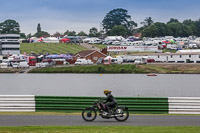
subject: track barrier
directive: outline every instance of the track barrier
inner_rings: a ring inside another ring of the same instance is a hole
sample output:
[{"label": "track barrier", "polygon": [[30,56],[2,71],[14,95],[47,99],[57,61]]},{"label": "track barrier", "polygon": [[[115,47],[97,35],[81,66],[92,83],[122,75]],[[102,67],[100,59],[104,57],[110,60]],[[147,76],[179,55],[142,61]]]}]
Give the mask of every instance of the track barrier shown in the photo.
[{"label": "track barrier", "polygon": [[0,112],[35,112],[35,96],[33,95],[0,95]]},{"label": "track barrier", "polygon": [[[106,97],[88,97],[56,96],[45,96],[23,95],[0,95],[0,112],[80,112],[86,107],[92,106],[94,102],[98,99],[101,99]],[[137,114],[200,114],[200,97],[170,97],[166,98],[158,97],[116,97],[119,106],[124,106],[128,107],[129,111],[132,113]]]}]

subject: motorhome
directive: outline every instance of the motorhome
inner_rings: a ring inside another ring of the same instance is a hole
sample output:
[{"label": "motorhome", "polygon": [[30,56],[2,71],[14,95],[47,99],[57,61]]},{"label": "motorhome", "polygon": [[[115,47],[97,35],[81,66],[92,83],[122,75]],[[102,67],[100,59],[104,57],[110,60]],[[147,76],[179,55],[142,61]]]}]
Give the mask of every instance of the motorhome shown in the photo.
[{"label": "motorhome", "polygon": [[114,58],[110,56],[107,56],[107,57],[103,59],[103,61],[104,65],[117,64],[122,64],[123,62],[123,58],[122,57],[118,57]]},{"label": "motorhome", "polygon": [[123,62],[123,58],[119,57],[115,57],[117,58],[112,58],[111,60],[111,64],[122,64]]},{"label": "motorhome", "polygon": [[189,44],[188,48],[189,47],[190,48],[194,48],[194,49],[198,48],[197,44]]},{"label": "motorhome", "polygon": [[92,44],[100,44],[102,41],[100,39],[96,38],[91,38],[89,42],[87,43]]},{"label": "motorhome", "polygon": [[147,59],[149,58],[145,57],[139,57],[135,58],[135,59],[134,63],[137,64],[147,64]]},{"label": "motorhome", "polygon": [[94,63],[90,60],[82,59],[77,59],[75,63],[75,65],[89,65]]}]

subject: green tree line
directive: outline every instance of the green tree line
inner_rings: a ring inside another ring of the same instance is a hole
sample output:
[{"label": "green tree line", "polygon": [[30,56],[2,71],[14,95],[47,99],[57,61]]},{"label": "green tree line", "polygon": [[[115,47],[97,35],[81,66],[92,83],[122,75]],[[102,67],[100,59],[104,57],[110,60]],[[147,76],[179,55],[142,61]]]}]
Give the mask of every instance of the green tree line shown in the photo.
[{"label": "green tree line", "polygon": [[[119,8],[111,10],[107,13],[101,23],[103,28],[98,31],[97,27],[93,27],[89,30],[89,34],[84,33],[86,32],[80,31],[81,32],[77,33],[74,31],[65,30],[64,34],[57,32],[53,34],[58,36],[62,35],[75,36],[77,35],[80,36],[101,37],[110,35],[113,36],[125,36],[123,37],[131,36],[135,33],[142,33],[143,37],[159,37],[168,36],[181,37],[196,36],[200,36],[200,18],[199,20],[195,20],[187,19],[182,22],[181,22],[177,19],[172,18],[166,23],[158,22],[154,22],[151,17],[149,17],[145,18],[143,22],[141,22],[142,26],[139,28],[135,28],[139,25],[138,24],[132,20],[131,15],[128,14],[128,10],[120,8]],[[14,20],[9,19],[1,23],[0,24],[0,34],[20,34],[22,38],[29,38],[33,36],[40,37],[49,36],[51,35],[47,32],[42,30],[40,23],[39,23],[37,27],[37,31],[34,35],[28,34],[27,36],[23,33],[20,32],[20,27],[19,23]]]},{"label": "green tree line", "polygon": [[[143,21],[144,26],[136,30],[137,32],[141,32],[144,38],[145,37],[159,37],[168,36],[181,37],[196,36],[200,36],[200,19],[195,21],[191,20],[192,19],[187,19],[180,23],[178,19],[171,18],[167,23],[155,22],[149,20],[151,20],[150,16],[149,18],[146,18],[144,22]],[[150,22],[152,23],[147,23]]]}]

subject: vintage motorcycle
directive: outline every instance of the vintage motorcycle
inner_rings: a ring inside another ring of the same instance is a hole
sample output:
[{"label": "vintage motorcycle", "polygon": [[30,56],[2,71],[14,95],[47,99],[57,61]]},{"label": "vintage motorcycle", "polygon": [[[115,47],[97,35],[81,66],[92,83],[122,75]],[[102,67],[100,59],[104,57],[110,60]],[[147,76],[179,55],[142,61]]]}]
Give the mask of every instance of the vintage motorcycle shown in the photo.
[{"label": "vintage motorcycle", "polygon": [[114,118],[118,121],[121,122],[126,121],[129,117],[129,115],[128,108],[126,107],[116,105],[114,109],[113,107],[111,110],[111,115],[108,115],[106,107],[102,100],[103,99],[97,99],[99,100],[95,101],[93,106],[92,107],[88,107],[83,110],[82,113],[82,117],[85,121],[90,122],[95,120],[97,116],[97,112],[99,112],[99,117],[100,115],[103,119],[107,119]]}]

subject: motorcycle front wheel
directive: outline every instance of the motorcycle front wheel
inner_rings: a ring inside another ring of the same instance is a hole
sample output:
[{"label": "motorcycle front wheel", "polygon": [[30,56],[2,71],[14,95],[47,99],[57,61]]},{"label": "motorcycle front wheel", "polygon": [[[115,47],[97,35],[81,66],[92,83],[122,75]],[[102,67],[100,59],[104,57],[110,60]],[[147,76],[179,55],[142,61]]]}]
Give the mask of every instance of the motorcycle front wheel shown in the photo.
[{"label": "motorcycle front wheel", "polygon": [[95,120],[97,115],[96,110],[95,109],[87,108],[83,110],[82,113],[82,117],[85,121],[90,122]]},{"label": "motorcycle front wheel", "polygon": [[120,122],[122,122],[126,121],[129,117],[129,113],[127,109],[123,110],[124,109],[118,109],[122,112],[116,114],[118,115],[122,115],[120,116],[115,116],[115,119]]}]

